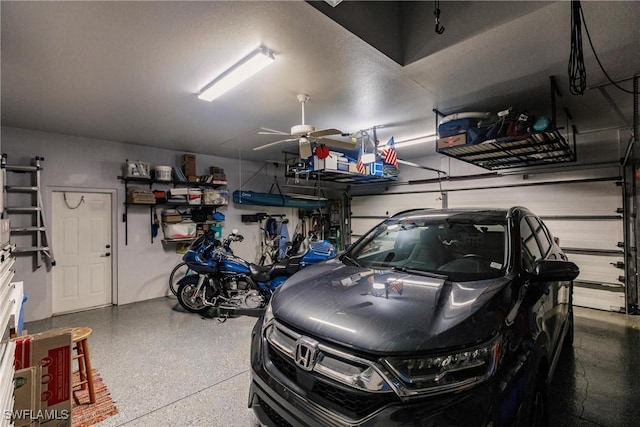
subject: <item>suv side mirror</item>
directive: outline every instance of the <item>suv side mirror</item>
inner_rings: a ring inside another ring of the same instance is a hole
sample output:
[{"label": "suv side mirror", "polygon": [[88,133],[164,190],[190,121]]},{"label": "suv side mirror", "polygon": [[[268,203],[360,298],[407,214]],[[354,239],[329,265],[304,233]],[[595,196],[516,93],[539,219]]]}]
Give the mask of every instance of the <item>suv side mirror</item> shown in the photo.
[{"label": "suv side mirror", "polygon": [[532,280],[543,282],[560,281],[570,281],[575,279],[579,274],[579,269],[577,265],[570,261],[552,260],[542,260],[536,264],[536,266],[534,270]]}]

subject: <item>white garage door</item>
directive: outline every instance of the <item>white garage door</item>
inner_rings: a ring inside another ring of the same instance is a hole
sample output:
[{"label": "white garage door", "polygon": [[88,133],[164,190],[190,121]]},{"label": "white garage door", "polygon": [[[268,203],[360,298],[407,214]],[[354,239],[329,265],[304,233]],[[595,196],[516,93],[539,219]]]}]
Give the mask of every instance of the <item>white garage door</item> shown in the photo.
[{"label": "white garage door", "polygon": [[[560,239],[560,244],[571,260],[580,267],[581,273],[576,282],[574,301],[576,305],[604,310],[625,311],[624,285],[618,279],[625,271],[615,266],[624,260],[622,249],[617,244],[623,241],[623,217],[615,211],[623,206],[621,190],[614,180],[595,180],[535,185],[515,186],[447,191],[447,206],[451,208],[462,207],[484,207],[507,208],[513,206],[525,206],[544,220],[553,234]],[[352,237],[354,241],[373,226],[394,213],[411,208],[438,208],[443,206],[439,192],[411,193],[368,196],[353,196],[351,202],[351,213]]]}]

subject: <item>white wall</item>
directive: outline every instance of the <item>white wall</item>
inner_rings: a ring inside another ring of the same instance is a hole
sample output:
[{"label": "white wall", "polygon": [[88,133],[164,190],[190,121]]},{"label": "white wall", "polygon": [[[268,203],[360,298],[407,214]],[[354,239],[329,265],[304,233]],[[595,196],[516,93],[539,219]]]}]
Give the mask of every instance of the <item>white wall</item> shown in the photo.
[{"label": "white wall", "polygon": [[[115,270],[114,282],[116,286],[117,304],[125,304],[167,295],[168,276],[173,266],[179,262],[181,255],[175,254],[175,244],[163,246],[160,234],[151,245],[149,209],[136,207],[129,209],[128,222],[129,240],[125,246],[125,229],[122,220],[125,197],[123,182],[117,179],[126,159],[147,161],[154,165],[179,165],[180,156],[185,153],[177,147],[173,150],[158,149],[136,145],[40,132],[2,126],[1,133],[3,152],[8,155],[8,165],[28,165],[34,156],[44,156],[42,179],[44,206],[47,213],[51,213],[51,193],[53,188],[116,190],[117,197],[113,202],[116,233],[116,239],[113,243]],[[16,264],[16,280],[23,280],[29,299],[25,306],[25,320],[30,321],[50,317],[52,313],[52,274],[42,267],[33,272],[32,255],[19,255]],[[236,227],[246,238],[244,242],[234,244],[234,250],[239,256],[252,261],[256,259],[258,244],[258,224],[241,224],[241,214],[264,212],[275,214],[286,214],[291,221],[289,227],[291,232],[297,220],[297,209],[254,206],[235,206],[231,200],[229,206],[219,210],[226,215],[224,230],[226,234]],[[263,164],[243,161],[240,169],[238,160],[197,154],[197,174],[207,174],[211,166],[223,167],[227,176],[229,192],[235,190],[261,168]],[[241,188],[257,191],[267,191],[273,181],[274,171],[270,168],[262,171]]]}]

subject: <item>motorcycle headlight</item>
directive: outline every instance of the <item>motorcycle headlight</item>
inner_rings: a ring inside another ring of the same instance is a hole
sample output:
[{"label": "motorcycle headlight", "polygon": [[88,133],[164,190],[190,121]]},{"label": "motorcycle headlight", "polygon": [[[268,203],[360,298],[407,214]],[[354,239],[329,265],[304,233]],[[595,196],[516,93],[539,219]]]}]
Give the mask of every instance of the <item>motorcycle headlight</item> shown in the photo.
[{"label": "motorcycle headlight", "polygon": [[403,384],[408,394],[412,395],[434,394],[460,390],[472,387],[487,380],[494,374],[500,355],[502,338],[499,336],[484,344],[460,351],[425,357],[390,357],[382,360]]}]

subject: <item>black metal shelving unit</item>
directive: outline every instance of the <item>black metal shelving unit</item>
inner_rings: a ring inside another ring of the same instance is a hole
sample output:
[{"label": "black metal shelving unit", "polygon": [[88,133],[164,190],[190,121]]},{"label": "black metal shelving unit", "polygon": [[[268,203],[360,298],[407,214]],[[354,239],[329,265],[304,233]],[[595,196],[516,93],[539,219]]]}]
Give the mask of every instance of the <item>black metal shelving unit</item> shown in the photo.
[{"label": "black metal shelving unit", "polygon": [[[550,76],[551,122],[548,130],[517,136],[511,136],[488,140],[482,142],[478,144],[465,144],[446,146],[446,141],[436,141],[436,152],[490,170],[495,170],[552,164],[557,163],[572,162],[577,160],[576,149],[576,136],[578,132],[575,126],[571,126],[571,143],[560,132],[562,128],[557,127],[556,114],[557,116],[556,97],[563,97],[552,75]],[[436,129],[438,117],[445,115],[434,109],[436,116]],[[564,111],[568,120],[572,120],[569,112],[565,107]]]},{"label": "black metal shelving unit", "polygon": [[[154,218],[153,208],[159,205],[172,206],[187,206],[193,208],[199,207],[216,209],[220,207],[226,206],[226,204],[209,204],[191,205],[187,203],[174,203],[170,202],[158,203],[140,203],[130,202],[126,200],[128,193],[128,188],[130,183],[141,184],[148,185],[151,189],[154,184],[163,185],[167,185],[175,187],[180,185],[183,186],[203,188],[217,188],[227,186],[227,181],[199,182],[168,181],[164,180],[156,180],[151,178],[129,177],[118,176],[117,179],[124,181],[125,193],[124,211],[122,220],[125,224],[125,245],[128,245],[128,211],[130,206],[139,207],[143,206],[149,208],[150,220],[153,224]],[[165,242],[187,242],[194,239],[164,239]],[[214,223],[214,221],[200,222],[203,223]],[[152,234],[151,239],[152,244],[154,239]]]},{"label": "black metal shelving unit", "polygon": [[538,132],[516,137],[506,137],[485,141],[476,145],[468,144],[437,148],[437,152],[490,170],[496,170],[576,161],[575,136],[574,132],[572,146],[567,142],[558,129],[548,131]]}]

